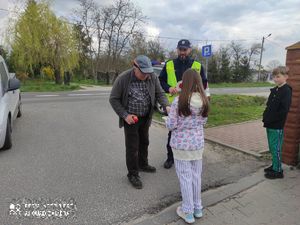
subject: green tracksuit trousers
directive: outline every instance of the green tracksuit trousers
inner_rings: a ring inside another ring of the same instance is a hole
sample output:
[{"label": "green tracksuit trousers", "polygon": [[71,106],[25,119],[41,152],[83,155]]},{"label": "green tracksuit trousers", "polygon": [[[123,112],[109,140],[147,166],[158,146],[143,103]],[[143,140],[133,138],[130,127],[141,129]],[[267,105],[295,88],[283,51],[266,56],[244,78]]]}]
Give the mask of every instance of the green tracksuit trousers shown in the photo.
[{"label": "green tracksuit trousers", "polygon": [[272,156],[272,160],[273,170],[279,172],[283,171],[282,170],[281,161],[282,163],[282,153],[283,135],[283,129],[272,129],[268,128],[266,129],[268,142],[269,148],[269,150]]}]

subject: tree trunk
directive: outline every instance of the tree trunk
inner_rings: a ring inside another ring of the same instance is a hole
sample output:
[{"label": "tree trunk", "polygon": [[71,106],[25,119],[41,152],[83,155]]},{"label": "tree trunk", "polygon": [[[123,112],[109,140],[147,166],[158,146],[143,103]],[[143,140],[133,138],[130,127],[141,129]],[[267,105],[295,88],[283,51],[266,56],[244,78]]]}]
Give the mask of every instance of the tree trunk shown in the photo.
[{"label": "tree trunk", "polygon": [[55,80],[55,84],[57,84],[61,85],[62,83],[62,79],[60,74],[60,70],[56,69],[54,71]]}]

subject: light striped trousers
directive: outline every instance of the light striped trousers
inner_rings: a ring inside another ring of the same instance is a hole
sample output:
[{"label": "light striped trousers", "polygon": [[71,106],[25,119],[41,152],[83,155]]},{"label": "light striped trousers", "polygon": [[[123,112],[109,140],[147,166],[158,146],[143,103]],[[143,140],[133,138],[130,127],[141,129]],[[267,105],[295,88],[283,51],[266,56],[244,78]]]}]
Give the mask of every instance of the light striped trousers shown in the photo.
[{"label": "light striped trousers", "polygon": [[182,208],[183,212],[188,213],[193,213],[195,208],[196,209],[202,209],[201,192],[201,184],[202,164],[202,160],[191,160],[193,161],[179,160],[175,159],[175,165],[176,171],[180,184],[181,193],[182,197]]}]

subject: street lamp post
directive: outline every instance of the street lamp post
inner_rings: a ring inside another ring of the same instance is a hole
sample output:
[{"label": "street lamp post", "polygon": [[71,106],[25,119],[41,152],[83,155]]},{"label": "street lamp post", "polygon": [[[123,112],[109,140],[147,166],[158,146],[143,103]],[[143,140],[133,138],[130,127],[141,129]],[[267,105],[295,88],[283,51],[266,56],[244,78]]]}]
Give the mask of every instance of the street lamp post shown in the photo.
[{"label": "street lamp post", "polygon": [[259,67],[258,78],[258,82],[260,80],[261,72],[261,68],[262,56],[263,50],[264,40],[272,35],[271,34],[271,33],[266,37],[263,36],[262,41],[261,47],[260,58]]}]

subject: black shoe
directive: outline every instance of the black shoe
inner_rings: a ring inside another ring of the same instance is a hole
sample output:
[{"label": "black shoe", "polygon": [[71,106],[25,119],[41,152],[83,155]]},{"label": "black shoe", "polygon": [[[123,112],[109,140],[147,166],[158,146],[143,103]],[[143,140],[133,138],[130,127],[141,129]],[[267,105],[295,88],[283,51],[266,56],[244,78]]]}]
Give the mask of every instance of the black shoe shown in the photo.
[{"label": "black shoe", "polygon": [[282,179],[284,177],[283,172],[283,171],[280,172],[274,171],[273,170],[265,173],[265,177],[269,179]]},{"label": "black shoe", "polygon": [[156,172],[156,168],[152,166],[148,165],[146,166],[140,167],[139,170],[145,172],[151,173],[155,173]]},{"label": "black shoe", "polygon": [[167,159],[164,164],[164,168],[166,169],[170,169],[174,163],[174,160],[171,160]]},{"label": "black shoe", "polygon": [[270,166],[264,169],[264,172],[268,172],[273,171],[273,165]]},{"label": "black shoe", "polygon": [[137,189],[142,189],[143,186],[139,176],[137,175],[133,175],[129,174],[131,175],[127,175],[129,181],[133,186],[134,187]]}]

